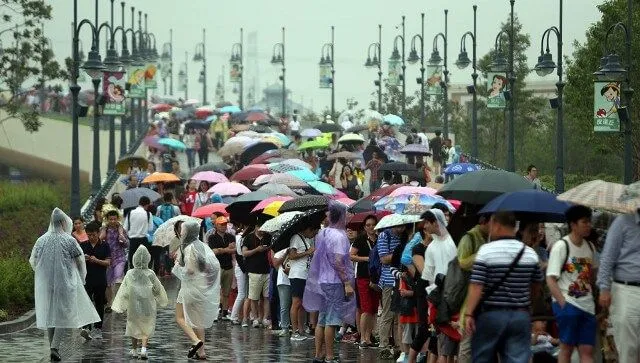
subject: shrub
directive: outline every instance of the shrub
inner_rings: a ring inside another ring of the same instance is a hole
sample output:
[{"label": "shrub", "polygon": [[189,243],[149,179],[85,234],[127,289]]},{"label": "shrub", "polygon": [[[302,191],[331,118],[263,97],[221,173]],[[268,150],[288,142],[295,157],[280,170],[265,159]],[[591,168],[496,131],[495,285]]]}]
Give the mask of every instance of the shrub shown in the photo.
[{"label": "shrub", "polygon": [[0,276],[3,276],[0,280],[0,308],[11,311],[17,310],[24,311],[33,306],[34,292],[34,274],[28,261],[24,258],[18,255],[14,255],[0,260]]}]

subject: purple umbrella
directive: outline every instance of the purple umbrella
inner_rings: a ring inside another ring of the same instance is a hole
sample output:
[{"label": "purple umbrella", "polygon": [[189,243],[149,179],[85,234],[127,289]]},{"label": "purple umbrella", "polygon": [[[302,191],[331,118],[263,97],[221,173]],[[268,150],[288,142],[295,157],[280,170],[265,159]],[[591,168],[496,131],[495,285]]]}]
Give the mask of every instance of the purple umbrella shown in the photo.
[{"label": "purple umbrella", "polygon": [[149,146],[156,149],[164,151],[166,148],[165,146],[159,143],[160,137],[156,135],[152,135],[154,136],[148,136],[143,139],[144,143]]}]

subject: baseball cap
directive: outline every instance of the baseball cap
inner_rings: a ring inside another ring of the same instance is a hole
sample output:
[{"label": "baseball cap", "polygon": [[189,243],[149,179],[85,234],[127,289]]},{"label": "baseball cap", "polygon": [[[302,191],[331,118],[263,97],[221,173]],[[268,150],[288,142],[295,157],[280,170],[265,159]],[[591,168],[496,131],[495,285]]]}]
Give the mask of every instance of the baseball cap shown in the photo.
[{"label": "baseball cap", "polygon": [[227,224],[229,222],[228,218],[224,216],[220,216],[215,219],[215,224]]}]

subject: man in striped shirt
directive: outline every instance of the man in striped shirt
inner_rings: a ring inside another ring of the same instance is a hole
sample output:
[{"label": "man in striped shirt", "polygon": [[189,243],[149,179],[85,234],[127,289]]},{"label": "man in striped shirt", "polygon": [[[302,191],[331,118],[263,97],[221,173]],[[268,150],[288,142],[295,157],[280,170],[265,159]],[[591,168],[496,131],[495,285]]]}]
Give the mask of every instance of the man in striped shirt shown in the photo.
[{"label": "man in striped shirt", "polygon": [[468,310],[469,314],[465,314],[467,334],[472,334],[472,361],[478,363],[496,362],[496,356],[500,357],[501,363],[520,363],[529,361],[531,330],[529,310],[531,291],[539,291],[544,277],[538,264],[538,257],[534,250],[515,239],[516,219],[515,214],[508,212],[499,212],[490,217],[490,242],[479,248],[473,267],[468,294]]}]

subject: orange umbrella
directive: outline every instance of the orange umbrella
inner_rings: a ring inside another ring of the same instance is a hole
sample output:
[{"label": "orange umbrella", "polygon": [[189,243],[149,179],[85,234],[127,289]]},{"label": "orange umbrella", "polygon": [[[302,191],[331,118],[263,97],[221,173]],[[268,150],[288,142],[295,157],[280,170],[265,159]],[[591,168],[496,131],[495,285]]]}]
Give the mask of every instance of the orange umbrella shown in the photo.
[{"label": "orange umbrella", "polygon": [[175,175],[170,173],[156,172],[155,172],[145,178],[142,182],[143,183],[161,183],[180,182],[180,179]]}]

